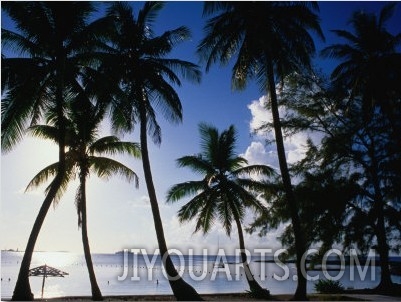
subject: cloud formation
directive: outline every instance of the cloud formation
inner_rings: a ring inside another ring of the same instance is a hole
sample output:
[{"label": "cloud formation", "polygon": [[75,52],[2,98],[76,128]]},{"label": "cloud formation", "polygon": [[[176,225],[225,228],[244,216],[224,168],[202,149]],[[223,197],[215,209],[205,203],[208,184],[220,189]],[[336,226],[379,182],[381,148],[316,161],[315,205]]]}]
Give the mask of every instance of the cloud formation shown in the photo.
[{"label": "cloud formation", "polygon": [[[252,116],[249,126],[250,133],[253,134],[253,139],[245,151],[241,156],[248,160],[248,164],[265,164],[271,166],[280,174],[276,145],[273,143],[266,143],[275,140],[274,131],[268,131],[259,129],[267,123],[272,123],[272,115],[271,110],[267,108],[267,96],[262,96],[257,100],[253,100],[248,106]],[[293,135],[289,137],[284,138],[284,146],[286,153],[287,163],[293,164],[301,160],[306,156],[307,147],[306,149],[308,137],[316,144],[320,142],[322,135],[318,133],[305,131]],[[257,246],[263,244],[274,249],[281,248],[281,244],[279,241],[279,237],[285,229],[286,224],[281,224],[276,230],[272,230],[263,238],[258,237],[256,234],[248,235],[247,240],[249,246]],[[285,108],[280,107],[279,110],[280,117],[283,117],[287,114]],[[253,221],[248,217],[247,222]],[[295,178],[292,182],[296,182]]]},{"label": "cloud formation", "polygon": [[[254,100],[247,106],[251,112],[252,118],[249,124],[249,129],[253,136],[253,140],[242,156],[246,158],[250,164],[266,164],[278,169],[279,167],[275,143],[267,144],[266,142],[271,141],[275,139],[274,131],[269,131],[269,132],[261,130],[260,127],[268,123],[272,123],[272,117],[271,110],[267,108],[267,96],[262,96],[258,100]],[[321,135],[317,133],[313,133],[305,131],[293,135],[289,137],[284,138],[284,145],[286,153],[287,163],[293,164],[301,160],[305,157],[306,149],[306,142],[309,137],[315,144],[321,141]],[[285,108],[279,107],[279,113],[281,117],[285,116],[286,112]]]}]

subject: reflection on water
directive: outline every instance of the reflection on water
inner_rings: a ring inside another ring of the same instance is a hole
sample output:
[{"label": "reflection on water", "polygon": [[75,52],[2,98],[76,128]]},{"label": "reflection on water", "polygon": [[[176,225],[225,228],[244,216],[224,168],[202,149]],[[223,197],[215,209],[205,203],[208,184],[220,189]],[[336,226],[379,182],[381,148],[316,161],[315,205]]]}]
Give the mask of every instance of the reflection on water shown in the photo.
[{"label": "reflection on water", "polygon": [[79,261],[81,261],[81,256],[77,254],[66,252],[37,252],[33,255],[31,268],[36,266],[36,263],[38,266],[46,264],[48,265],[59,269],[64,267],[69,266]]},{"label": "reflection on water", "polygon": [[[139,256],[135,264],[132,257],[128,257],[128,263],[124,263],[122,254],[93,254],[93,261],[98,284],[104,296],[115,295],[172,294],[172,292],[159,259],[155,259],[154,266],[149,268],[143,258]],[[227,257],[228,261],[223,269],[216,269],[214,261],[216,257],[212,256],[205,258],[201,256],[195,256],[192,262],[187,260],[180,267],[180,260],[176,257],[171,257],[185,280],[197,289],[198,293],[223,293],[244,292],[248,287],[242,268],[238,269],[234,258]],[[69,275],[62,278],[49,277],[45,280],[44,298],[66,296],[91,296],[90,284],[84,257],[83,255],[64,252],[38,252],[33,255],[31,268],[46,264],[69,273]],[[274,263],[264,263],[251,261],[250,267],[256,279],[263,287],[267,288],[274,294],[294,293],[296,286],[296,270],[293,263],[288,264],[288,275],[282,282],[273,277],[285,275],[285,271]],[[1,298],[10,298],[14,289],[23,253],[19,252],[2,252],[1,265]],[[369,268],[366,274],[367,278],[363,280],[358,279],[358,273],[355,269],[356,280],[350,281],[350,269],[348,265],[340,282],[346,287],[360,288],[373,287],[379,283],[380,267]],[[42,277],[30,277],[31,289],[37,299],[41,296]],[[309,275],[324,278],[322,271],[310,271]],[[314,281],[309,281],[308,286],[308,292],[314,292]],[[401,284],[401,276],[393,277],[393,281]],[[330,275],[337,275],[339,271],[330,271]],[[196,280],[200,276],[206,276],[203,280]],[[127,270],[127,278],[118,278],[124,275]],[[370,280],[372,269],[374,278]],[[148,262],[152,261],[151,256]]]}]

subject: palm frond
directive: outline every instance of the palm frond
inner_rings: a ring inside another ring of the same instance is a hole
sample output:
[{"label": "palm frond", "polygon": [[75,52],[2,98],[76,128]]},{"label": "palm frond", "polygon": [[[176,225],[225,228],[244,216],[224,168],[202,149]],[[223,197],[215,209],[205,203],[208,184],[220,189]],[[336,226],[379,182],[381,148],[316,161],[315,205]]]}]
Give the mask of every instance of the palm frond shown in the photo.
[{"label": "palm frond", "polygon": [[229,236],[230,238],[232,228],[233,214],[236,212],[232,205],[233,205],[231,201],[227,200],[223,197],[219,197],[224,199],[217,203],[217,211],[219,219],[222,223],[228,237]]},{"label": "palm frond", "polygon": [[97,157],[89,156],[88,160],[90,168],[98,177],[103,178],[107,180],[113,175],[117,175],[124,178],[129,182],[135,182],[135,187],[139,187],[139,179],[136,173],[131,169],[119,162],[115,160],[109,158],[103,157]]},{"label": "palm frond", "polygon": [[140,27],[141,28],[145,28],[147,25],[149,29],[151,27],[155,21],[160,11],[164,6],[164,3],[161,1],[149,1],[144,4],[143,8],[139,11],[138,15],[138,19],[137,22]]},{"label": "palm frond", "polygon": [[[193,63],[186,61],[178,59],[173,59],[170,58],[166,59],[158,59],[158,63],[165,67],[160,69],[161,72],[165,72],[167,75],[171,74],[168,78],[174,83],[180,84],[175,79],[174,81],[171,72],[177,73],[185,79],[190,81],[194,83],[200,83],[201,79],[201,71],[199,70],[199,66]],[[177,75],[174,76],[177,77]]]},{"label": "palm frond", "polygon": [[177,93],[172,86],[167,83],[161,76],[156,77],[158,78],[153,78],[149,81],[148,86],[149,90],[148,97],[153,105],[154,103],[154,110],[160,111],[166,120],[171,123],[177,124],[182,122],[182,106],[179,97]]},{"label": "palm frond", "polygon": [[180,158],[176,160],[179,167],[187,167],[191,169],[194,172],[198,174],[204,175],[213,174],[215,171],[212,165],[205,159],[199,155],[193,155],[191,156],[185,156]]},{"label": "palm frond", "polygon": [[[45,168],[35,175],[33,179],[30,181],[25,190],[26,192],[34,189],[48,182],[50,178],[53,178],[52,182],[47,186],[45,190],[45,194],[48,194],[50,190],[55,183],[59,167],[59,163],[53,163]],[[57,191],[53,202],[56,206],[60,200],[67,189],[68,185],[75,178],[74,163],[70,160],[66,160],[66,169],[65,173],[61,176],[61,180],[60,185]]]},{"label": "palm frond", "polygon": [[37,46],[36,44],[22,35],[18,33],[13,32],[9,30],[1,28],[1,34],[2,38],[1,41],[2,47],[3,49],[7,49],[22,56],[29,55],[36,55],[38,51]]},{"label": "palm frond", "polygon": [[187,203],[183,206],[182,206],[178,212],[178,217],[181,223],[184,222],[191,220],[199,214],[201,210],[205,205],[205,204],[209,202],[209,196],[210,192],[208,191],[204,191],[194,197]]},{"label": "palm frond", "polygon": [[[198,213],[198,218],[194,233],[198,232],[198,231],[202,230],[203,234],[207,234],[211,229],[211,228],[215,222],[216,216],[216,202],[214,202],[214,194],[209,194],[206,196],[206,202],[204,202],[202,207]],[[200,195],[194,198],[195,199]]]},{"label": "palm frond", "polygon": [[203,181],[189,181],[183,183],[177,184],[170,188],[167,194],[166,198],[166,202],[169,203],[173,203],[183,198],[188,196],[192,196],[198,194],[203,191],[204,191],[208,188],[207,184]]},{"label": "palm frond", "polygon": [[393,15],[395,11],[395,8],[397,4],[396,2],[392,2],[394,3],[389,3],[387,4],[381,9],[378,21],[378,26],[379,28],[383,28],[385,24]]},{"label": "palm frond", "polygon": [[59,131],[56,127],[49,125],[35,125],[28,128],[29,133],[33,136],[39,138],[51,140],[57,144],[59,141]]},{"label": "palm frond", "polygon": [[25,190],[26,191],[32,190],[45,183],[50,179],[48,178],[55,178],[53,177],[57,174],[59,163],[58,165],[58,162],[50,165],[41,170],[39,173],[37,173],[29,183]]},{"label": "palm frond", "polygon": [[88,150],[90,155],[99,154],[115,155],[118,154],[128,154],[136,158],[141,158],[141,154],[140,147],[139,143],[128,142],[124,142],[120,141],[118,137],[114,136],[106,136],[108,137],[103,137],[99,139],[89,146]]},{"label": "palm frond", "polygon": [[272,167],[265,165],[248,165],[250,166],[246,166],[239,168],[232,172],[232,174],[238,177],[238,176],[245,175],[250,176],[255,175],[268,177],[272,177],[276,175],[276,171]]}]

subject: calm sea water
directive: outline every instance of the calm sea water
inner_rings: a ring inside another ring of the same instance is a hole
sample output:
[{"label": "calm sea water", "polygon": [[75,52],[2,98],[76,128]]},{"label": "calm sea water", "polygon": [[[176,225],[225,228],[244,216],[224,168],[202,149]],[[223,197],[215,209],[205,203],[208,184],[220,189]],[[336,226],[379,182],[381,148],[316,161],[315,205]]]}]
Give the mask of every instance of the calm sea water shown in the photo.
[{"label": "calm sea water", "polygon": [[[135,263],[132,255],[128,255],[128,263],[124,262],[124,254],[93,254],[94,267],[98,283],[103,295],[115,295],[172,294],[170,287],[161,264],[160,258],[154,259],[153,265],[146,265],[152,262],[152,256],[145,258],[139,254]],[[228,256],[224,259],[225,267],[220,269],[215,263],[216,256],[197,256],[180,258],[173,255],[172,260],[186,281],[195,287],[199,293],[226,293],[243,292],[248,289],[243,270],[237,265],[235,256]],[[31,268],[47,264],[70,274],[62,278],[50,277],[46,278],[44,296],[45,298],[66,296],[91,296],[90,284],[85,261],[83,255],[65,252],[34,252]],[[294,293],[296,286],[296,269],[293,263],[286,264],[289,272],[288,277],[283,281],[278,281],[274,274],[279,277],[285,274],[284,270],[274,263],[258,262],[258,258],[252,258],[250,266],[253,273],[260,284],[270,290],[272,294]],[[22,252],[9,252],[1,251],[1,297],[6,299],[11,297],[14,288],[23,254]],[[352,267],[346,266],[343,275],[339,281],[347,288],[364,288],[373,287],[379,283],[380,267],[371,267],[367,268],[365,279],[361,280],[358,270],[354,267],[354,281],[349,280]],[[31,288],[36,298],[41,296],[42,277],[30,277]],[[323,271],[312,271],[308,274],[324,279]],[[308,292],[314,292],[314,281],[308,281]],[[401,276],[393,276],[393,282],[401,283]],[[330,275],[336,276],[343,271],[329,271]],[[127,277],[123,280],[119,280],[127,270]],[[140,280],[131,280],[132,276]]]}]

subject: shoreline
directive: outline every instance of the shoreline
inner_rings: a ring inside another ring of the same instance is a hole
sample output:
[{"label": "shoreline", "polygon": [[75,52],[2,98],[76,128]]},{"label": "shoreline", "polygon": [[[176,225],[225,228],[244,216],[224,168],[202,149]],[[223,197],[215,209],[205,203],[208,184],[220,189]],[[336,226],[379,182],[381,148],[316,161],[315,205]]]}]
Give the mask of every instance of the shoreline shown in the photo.
[{"label": "shoreline", "polygon": [[[310,301],[399,301],[399,297],[392,296],[363,293],[358,294],[350,292],[343,292],[345,293],[333,294],[311,294],[307,296]],[[248,293],[223,293],[221,294],[200,294],[204,301],[290,301],[294,294],[282,294],[272,295],[270,300],[262,300],[251,297]],[[104,300],[102,301],[176,301],[175,297],[171,294],[165,295],[123,295],[103,296]],[[39,299],[41,298],[35,299],[35,301],[49,301],[53,302],[58,301],[72,301],[76,302],[83,301],[81,302],[92,301],[90,296],[64,296],[60,297]],[[12,299],[2,299],[2,301],[9,301]]]},{"label": "shoreline", "polygon": [[[199,294],[206,301],[290,301],[294,294],[284,294],[272,295],[271,299],[263,300],[251,297],[248,293],[225,293],[221,294]],[[170,294],[165,295],[123,295],[103,296],[104,300],[102,301],[176,301],[175,295]],[[363,300],[361,299],[354,298],[344,294],[326,295],[314,294],[308,295],[310,301],[320,301],[324,300],[329,301],[342,301]],[[35,301],[49,301],[53,302],[60,301],[72,301],[77,302],[92,301],[90,296],[64,296],[60,297],[39,299],[35,299]],[[10,301],[9,299],[4,301]]]}]

